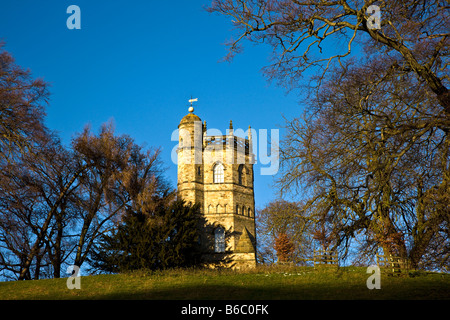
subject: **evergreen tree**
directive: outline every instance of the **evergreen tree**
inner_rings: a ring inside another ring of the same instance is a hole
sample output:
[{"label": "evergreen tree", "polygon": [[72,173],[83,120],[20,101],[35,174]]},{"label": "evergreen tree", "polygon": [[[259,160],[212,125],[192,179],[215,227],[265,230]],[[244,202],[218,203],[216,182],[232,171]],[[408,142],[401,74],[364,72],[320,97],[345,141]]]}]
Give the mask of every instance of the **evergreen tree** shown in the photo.
[{"label": "evergreen tree", "polygon": [[91,264],[95,269],[107,272],[120,272],[141,269],[148,269],[152,270],[182,267],[191,267],[199,265],[201,254],[200,245],[198,240],[201,226],[204,225],[204,219],[200,213],[200,205],[187,206],[181,199],[168,204],[161,204],[149,213],[129,210],[116,230],[108,235],[104,235],[99,243],[93,251],[90,260]]}]

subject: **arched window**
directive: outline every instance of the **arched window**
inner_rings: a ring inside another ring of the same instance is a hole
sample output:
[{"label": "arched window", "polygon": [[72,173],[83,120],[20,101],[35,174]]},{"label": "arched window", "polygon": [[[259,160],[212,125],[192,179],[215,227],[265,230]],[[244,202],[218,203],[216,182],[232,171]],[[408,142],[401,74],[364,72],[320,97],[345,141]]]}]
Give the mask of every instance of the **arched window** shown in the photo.
[{"label": "arched window", "polygon": [[219,227],[215,229],[214,234],[215,240],[215,244],[214,249],[216,253],[221,253],[225,252],[225,230],[221,227]]},{"label": "arched window", "polygon": [[236,214],[239,214],[239,205],[236,205]]},{"label": "arched window", "polygon": [[244,167],[243,164],[240,164],[238,168],[238,184],[242,185],[244,184],[243,179],[243,171]]},{"label": "arched window", "polygon": [[214,166],[213,171],[213,182],[216,183],[223,183],[224,181],[224,168],[222,163],[218,163]]}]

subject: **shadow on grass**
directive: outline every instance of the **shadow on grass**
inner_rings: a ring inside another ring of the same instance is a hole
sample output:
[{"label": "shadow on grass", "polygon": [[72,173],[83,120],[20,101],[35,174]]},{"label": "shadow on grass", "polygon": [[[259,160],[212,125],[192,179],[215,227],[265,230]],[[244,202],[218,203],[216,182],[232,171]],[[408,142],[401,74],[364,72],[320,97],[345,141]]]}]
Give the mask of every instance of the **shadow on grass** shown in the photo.
[{"label": "shadow on grass", "polygon": [[[326,296],[329,291],[325,288],[306,288],[302,289],[282,288],[263,288],[247,287],[224,285],[218,286],[206,285],[200,286],[185,286],[177,288],[170,288],[142,290],[135,292],[109,293],[97,296],[98,299],[132,299],[185,300],[259,300],[282,299],[327,299]],[[330,295],[328,299],[335,299]]]},{"label": "shadow on grass", "polygon": [[181,287],[141,290],[135,292],[107,293],[103,295],[99,294],[95,299],[118,300],[364,300],[379,299],[383,300],[412,299],[450,299],[449,291],[445,288],[435,288],[434,292],[413,292],[399,288],[387,288],[379,290],[370,290],[365,286],[345,287],[318,285],[314,286],[308,285],[289,287],[247,287],[227,285],[216,286],[212,285],[201,285],[196,286],[185,286]]}]

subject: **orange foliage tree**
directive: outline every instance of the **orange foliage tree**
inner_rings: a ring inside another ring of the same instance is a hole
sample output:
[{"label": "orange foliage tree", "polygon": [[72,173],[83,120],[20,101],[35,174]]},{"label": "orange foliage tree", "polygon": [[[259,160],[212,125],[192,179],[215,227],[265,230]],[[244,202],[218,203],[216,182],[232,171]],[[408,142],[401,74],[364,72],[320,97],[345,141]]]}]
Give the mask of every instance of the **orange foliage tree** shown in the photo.
[{"label": "orange foliage tree", "polygon": [[286,233],[280,233],[275,239],[274,249],[276,250],[279,263],[280,262],[287,262],[292,260],[292,258],[294,250],[294,244]]}]

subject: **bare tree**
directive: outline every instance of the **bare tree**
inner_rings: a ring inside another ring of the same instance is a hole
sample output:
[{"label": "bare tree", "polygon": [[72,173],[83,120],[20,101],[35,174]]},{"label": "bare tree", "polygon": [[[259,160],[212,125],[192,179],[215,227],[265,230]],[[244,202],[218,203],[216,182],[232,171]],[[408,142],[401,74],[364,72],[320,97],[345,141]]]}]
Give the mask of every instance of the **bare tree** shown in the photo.
[{"label": "bare tree", "polygon": [[44,277],[60,277],[62,265],[71,262],[81,266],[100,235],[115,227],[123,212],[129,208],[143,212],[149,211],[161,202],[174,197],[174,193],[164,178],[158,150],[146,150],[135,144],[131,137],[124,135],[116,136],[111,123],[103,125],[97,137],[87,128],[73,140],[71,150],[62,146],[57,136],[49,131],[43,124],[44,108],[48,95],[47,84],[41,80],[33,80],[29,72],[14,64],[13,58],[6,51],[0,51],[0,269],[6,277],[20,280]]},{"label": "bare tree", "polygon": [[[367,61],[356,63],[349,62],[324,79],[321,89],[310,103],[310,110],[303,119],[296,119],[287,122],[288,132],[281,149],[282,173],[278,182],[282,189],[309,188],[306,207],[322,216],[321,221],[325,222],[323,233],[335,238],[334,247],[343,245],[346,250],[350,241],[355,238],[364,239],[364,253],[371,252],[381,246],[386,254],[399,255],[410,260],[416,266],[426,263],[422,258],[426,255],[440,261],[444,265],[448,263],[449,242],[448,238],[450,169],[449,146],[449,137],[445,129],[448,125],[448,119],[427,86],[421,86],[416,77],[405,75],[401,78],[387,65],[371,56]],[[430,246],[435,238],[444,239],[438,251],[432,251]]]},{"label": "bare tree", "polygon": [[[345,57],[349,57],[353,49],[359,45],[365,46],[380,56],[389,57],[389,67],[399,75],[413,73],[434,93],[447,118],[450,116],[450,96],[448,91],[449,79],[448,75],[449,39],[448,25],[450,24],[449,9],[447,1],[408,0],[404,1],[387,0],[383,1],[363,0],[339,0],[335,1],[313,0],[300,1],[296,0],[214,0],[208,10],[230,17],[237,31],[234,39],[229,42],[229,59],[242,50],[242,42],[246,40],[252,42],[269,44],[273,49],[273,63],[263,69],[270,79],[276,79],[282,84],[290,88],[301,86],[300,80],[305,71],[311,68],[318,68],[317,73],[322,75],[316,83],[320,84],[322,78],[333,63],[342,64]],[[373,12],[371,5],[377,5],[380,10],[381,18],[380,28],[374,28],[371,23]]]},{"label": "bare tree", "polygon": [[45,127],[43,124],[43,118],[45,114],[44,108],[47,103],[49,94],[48,89],[48,84],[41,79],[33,79],[29,70],[25,70],[19,66],[15,64],[14,59],[8,52],[3,50],[3,43],[0,42],[0,157],[0,161],[9,161],[19,153],[24,153],[33,152],[32,148],[34,143],[40,136],[45,135]]},{"label": "bare tree", "polygon": [[101,235],[114,228],[127,208],[132,208],[146,212],[149,207],[156,206],[158,202],[173,192],[163,177],[163,169],[159,158],[160,150],[150,150],[143,152],[142,147],[136,145],[131,137],[125,135],[119,136],[114,135],[113,125],[109,123],[102,126],[98,136],[93,135],[88,127],[73,141],[73,147],[76,153],[76,158],[80,166],[87,168],[80,177],[79,199],[77,205],[81,209],[78,216],[80,227],[74,265],[81,266],[87,258],[92,247]]},{"label": "bare tree", "polygon": [[59,278],[63,264],[74,264],[80,267],[84,263],[92,248],[101,235],[116,227],[124,212],[131,208],[145,212],[156,206],[159,201],[166,201],[175,195],[164,178],[158,150],[143,151],[129,136],[116,136],[111,124],[104,124],[98,136],[93,134],[87,128],[73,140],[73,152],[64,149],[55,136],[42,142],[36,153],[25,154],[11,162],[3,164],[0,182],[0,193],[2,197],[0,204],[0,268],[16,275],[19,280],[40,278],[43,268],[52,267],[53,272],[45,276]]},{"label": "bare tree", "polygon": [[[258,210],[257,222],[258,234],[260,234],[258,242],[261,259],[270,262],[275,262],[275,254],[280,258],[280,253],[282,256],[281,260],[289,256],[289,261],[301,262],[308,258],[312,247],[312,227],[315,222],[315,217],[305,214],[302,203],[296,202],[291,202],[284,200],[278,200],[268,203],[262,210]],[[284,255],[280,252],[284,251]]]},{"label": "bare tree", "polygon": [[[0,208],[0,264],[3,269],[18,275],[22,279],[32,278],[30,267],[35,263],[34,278],[39,278],[42,263],[51,264],[48,258],[44,258],[47,251],[47,230],[53,230],[53,219],[55,215],[61,217],[62,211],[60,211],[64,199],[70,191],[77,174],[64,175],[68,173],[67,155],[55,135],[50,132],[43,123],[48,96],[48,85],[41,79],[33,79],[30,72],[16,65],[12,56],[5,51],[0,51]],[[58,237],[57,243],[61,241],[61,233]]]},{"label": "bare tree", "polygon": [[[18,274],[20,279],[39,278],[41,268],[45,259],[47,266],[53,265],[55,276],[59,277],[61,264],[67,256],[61,246],[64,237],[63,226],[67,223],[69,211],[68,206],[68,199],[76,187],[75,181],[79,172],[69,164],[70,158],[56,137],[49,134],[45,139],[41,139],[40,143],[32,145],[34,152],[16,155],[13,161],[5,163],[1,166],[0,192],[2,196],[0,202],[1,211],[0,216],[0,226],[1,242],[4,249],[1,254],[9,255],[9,259],[2,259],[0,265],[12,272]],[[34,263],[34,276],[29,270]]]}]

